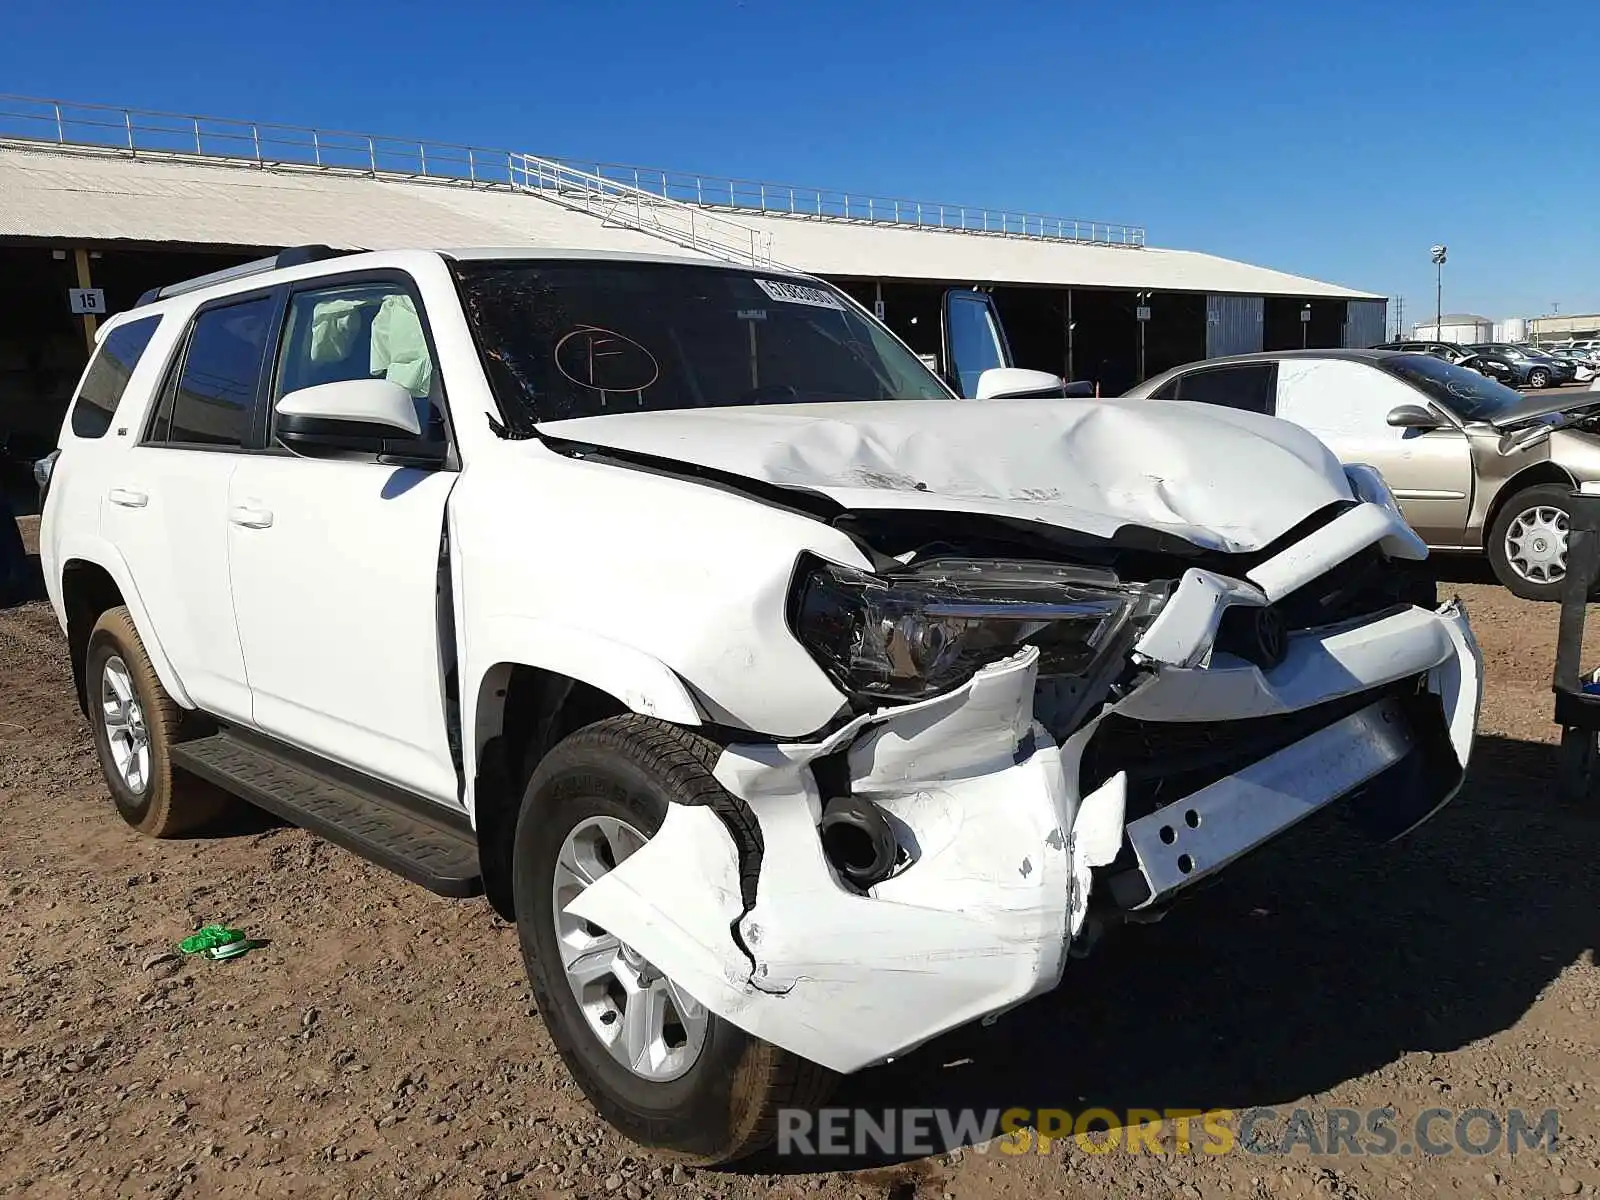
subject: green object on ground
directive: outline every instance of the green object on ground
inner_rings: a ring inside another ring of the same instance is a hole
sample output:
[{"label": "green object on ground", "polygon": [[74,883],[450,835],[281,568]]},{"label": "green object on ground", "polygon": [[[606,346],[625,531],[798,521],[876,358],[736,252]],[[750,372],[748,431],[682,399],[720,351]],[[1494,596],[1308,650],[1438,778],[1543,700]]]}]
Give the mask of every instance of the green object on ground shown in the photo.
[{"label": "green object on ground", "polygon": [[[214,952],[219,948],[245,942],[245,935],[240,931],[217,925],[206,925],[194,934],[179,943],[179,948],[185,955],[205,951],[213,958],[218,957]],[[240,953],[249,947],[247,945],[232,953]]]}]

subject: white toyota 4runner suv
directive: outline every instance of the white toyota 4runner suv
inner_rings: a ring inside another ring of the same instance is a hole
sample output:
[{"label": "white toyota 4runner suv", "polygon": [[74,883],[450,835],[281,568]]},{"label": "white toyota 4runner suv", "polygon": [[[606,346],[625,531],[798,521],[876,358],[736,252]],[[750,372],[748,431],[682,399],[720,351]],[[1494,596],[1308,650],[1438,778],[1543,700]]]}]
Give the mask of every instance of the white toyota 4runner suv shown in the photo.
[{"label": "white toyota 4runner suv", "polygon": [[483,893],[516,924],[538,1008],[573,1075],[603,1116],[635,1140],[715,1161],[745,1154],[771,1136],[781,1107],[817,1103],[826,1083],[1057,987],[1069,959],[1112,921],[1152,919],[1189,889],[1316,811],[1336,804],[1385,839],[1408,830],[1449,800],[1464,776],[1481,697],[1481,660],[1459,603],[1436,606],[1416,538],[1375,471],[1341,465],[1305,430],[1255,413],[1144,400],[962,399],[856,303],[819,279],[697,260],[557,252],[391,252],[342,255],[311,247],[159,292],[106,323],[64,426],[41,524],[43,564],[108,785],[125,821],[157,838],[195,831],[231,793],[450,897]]}]

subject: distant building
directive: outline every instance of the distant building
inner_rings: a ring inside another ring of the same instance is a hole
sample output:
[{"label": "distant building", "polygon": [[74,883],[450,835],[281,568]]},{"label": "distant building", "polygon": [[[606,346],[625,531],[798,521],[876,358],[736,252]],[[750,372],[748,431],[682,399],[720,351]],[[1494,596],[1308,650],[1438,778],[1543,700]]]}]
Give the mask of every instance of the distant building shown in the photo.
[{"label": "distant building", "polygon": [[1526,340],[1528,336],[1528,321],[1524,318],[1514,317],[1495,323],[1493,341],[1504,343],[1520,343]]},{"label": "distant building", "polygon": [[1446,314],[1437,322],[1414,325],[1412,337],[1418,340],[1432,340],[1462,344],[1487,342],[1547,345],[1600,338],[1600,314],[1547,316],[1529,318],[1512,317],[1497,321],[1474,314]]},{"label": "distant building", "polygon": [[1473,314],[1445,314],[1435,323],[1418,324],[1414,326],[1412,335],[1414,339],[1466,344],[1488,342],[1494,339],[1494,322],[1488,318]]},{"label": "distant building", "polygon": [[937,357],[942,351],[945,290],[972,286],[993,292],[1017,364],[1094,382],[1113,396],[1142,378],[1195,359],[1262,350],[1371,346],[1384,339],[1387,303],[1382,296],[1214,255],[1147,245],[1141,226],[593,163],[557,161],[523,153],[246,122],[0,97],[0,308],[0,444],[18,455],[51,447],[101,318],[131,307],[144,290],[233,265],[297,243],[373,249],[425,245],[670,252],[794,267],[831,280],[875,312],[918,354]]},{"label": "distant building", "polygon": [[1600,338],[1600,314],[1545,316],[1530,319],[1526,322],[1529,340],[1543,344],[1568,341]]}]

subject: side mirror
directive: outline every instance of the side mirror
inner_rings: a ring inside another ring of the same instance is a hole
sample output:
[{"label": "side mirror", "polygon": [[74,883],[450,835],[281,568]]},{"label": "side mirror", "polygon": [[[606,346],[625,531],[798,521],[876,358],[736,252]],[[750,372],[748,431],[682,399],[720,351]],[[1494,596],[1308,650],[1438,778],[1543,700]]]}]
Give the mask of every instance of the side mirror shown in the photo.
[{"label": "side mirror", "polygon": [[1061,377],[1044,372],[1012,367],[997,367],[984,370],[978,379],[974,398],[980,400],[1014,398],[1060,398],[1067,394],[1067,385]]},{"label": "side mirror", "polygon": [[1422,406],[1407,404],[1394,408],[1387,414],[1386,421],[1389,426],[1401,428],[1413,428],[1425,431],[1440,428],[1443,423],[1437,416]]},{"label": "side mirror", "polygon": [[441,447],[421,441],[422,431],[415,401],[405,387],[382,378],[338,381],[300,389],[284,395],[276,405],[275,435],[288,449],[307,457],[386,457],[426,463],[442,460]]}]

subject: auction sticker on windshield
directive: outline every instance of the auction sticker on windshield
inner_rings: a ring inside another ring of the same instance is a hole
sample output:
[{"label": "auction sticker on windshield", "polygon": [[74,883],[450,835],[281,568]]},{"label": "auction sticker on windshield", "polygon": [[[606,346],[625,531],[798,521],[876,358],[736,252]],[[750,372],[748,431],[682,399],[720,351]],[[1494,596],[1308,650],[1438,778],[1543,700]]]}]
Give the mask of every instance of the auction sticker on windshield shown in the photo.
[{"label": "auction sticker on windshield", "polygon": [[843,305],[836,296],[826,290],[780,281],[757,278],[753,281],[770,297],[774,300],[839,310],[843,310]]}]

